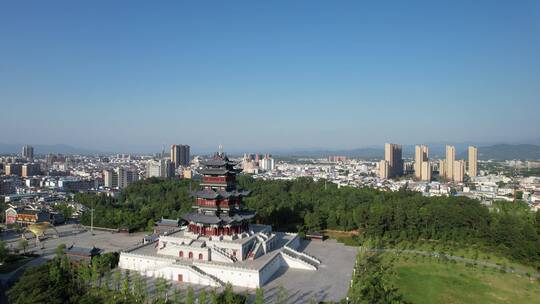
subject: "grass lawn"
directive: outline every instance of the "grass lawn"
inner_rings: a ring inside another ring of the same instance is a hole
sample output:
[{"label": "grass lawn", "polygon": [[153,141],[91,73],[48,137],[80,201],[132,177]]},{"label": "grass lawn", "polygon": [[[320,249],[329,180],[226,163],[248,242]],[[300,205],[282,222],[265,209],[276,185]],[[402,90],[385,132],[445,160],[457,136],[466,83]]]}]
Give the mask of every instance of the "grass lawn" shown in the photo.
[{"label": "grass lawn", "polygon": [[461,245],[457,244],[451,245],[436,241],[419,241],[414,243],[402,242],[394,247],[403,249],[407,248],[431,252],[431,251],[444,252],[445,254],[467,258],[480,260],[491,263],[502,265],[506,267],[512,268],[526,272],[533,273],[537,272],[535,268],[530,266],[524,265],[509,259],[487,248],[475,245]]},{"label": "grass lawn", "polygon": [[395,261],[394,268],[397,274],[395,284],[407,300],[413,303],[513,303],[525,304],[530,303],[540,303],[540,282],[531,281],[527,278],[508,273],[501,273],[495,270],[480,267],[474,268],[468,267],[461,263],[442,263],[435,260],[416,258],[411,257],[407,260],[401,259]]},{"label": "grass lawn", "polygon": [[20,256],[19,255],[15,261],[13,261],[7,262],[0,266],[0,273],[7,273],[11,272],[15,270],[26,263],[34,259],[34,257]]}]

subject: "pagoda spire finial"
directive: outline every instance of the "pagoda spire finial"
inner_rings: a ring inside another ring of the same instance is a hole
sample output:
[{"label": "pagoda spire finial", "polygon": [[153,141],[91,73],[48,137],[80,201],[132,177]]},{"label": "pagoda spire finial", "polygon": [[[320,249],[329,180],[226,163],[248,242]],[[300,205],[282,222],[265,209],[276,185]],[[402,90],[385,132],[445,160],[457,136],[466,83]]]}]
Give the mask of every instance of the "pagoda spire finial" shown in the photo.
[{"label": "pagoda spire finial", "polygon": [[219,152],[218,152],[221,157],[223,154],[223,145],[221,144],[219,144],[218,149]]}]

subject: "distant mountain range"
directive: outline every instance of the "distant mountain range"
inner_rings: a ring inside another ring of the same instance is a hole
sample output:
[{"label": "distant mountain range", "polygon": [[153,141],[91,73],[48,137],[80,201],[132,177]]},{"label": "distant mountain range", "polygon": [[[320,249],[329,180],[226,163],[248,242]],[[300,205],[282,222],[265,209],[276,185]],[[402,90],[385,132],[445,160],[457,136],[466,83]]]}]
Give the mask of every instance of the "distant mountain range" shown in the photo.
[{"label": "distant mountain range", "polygon": [[[535,160],[540,160],[540,146],[528,144],[496,144],[494,145],[478,146],[478,154],[479,159],[487,160],[491,159],[496,160],[508,160],[512,159]],[[302,157],[326,157],[332,155],[341,155],[354,158],[375,159],[380,159],[384,157],[384,147],[382,146],[379,148],[372,147],[344,150],[302,150],[285,153],[274,152],[276,155]],[[428,144],[429,148],[429,153],[431,158],[444,158],[446,144]],[[458,144],[453,144],[456,148],[456,159],[467,159],[467,147],[474,144],[467,143],[460,143]],[[403,145],[403,158],[414,158],[414,153],[415,145]]]},{"label": "distant mountain range", "polygon": [[[512,159],[533,160],[540,160],[540,146],[536,145],[526,144],[517,144],[513,145],[509,144],[497,144],[492,146],[480,147],[478,149],[478,155],[479,159],[483,159],[506,160]],[[458,154],[459,158],[466,158],[466,152]]]},{"label": "distant mountain range", "polygon": [[[95,150],[80,148],[62,144],[42,145],[43,144],[35,145],[30,145],[34,147],[34,152],[36,155],[41,154],[57,153],[69,155],[71,154],[86,155],[98,154],[103,152]],[[23,144],[10,144],[0,143],[0,154],[20,154]]]},{"label": "distant mountain range", "polygon": [[[530,160],[540,160],[540,146],[529,144],[495,144],[491,145],[478,146],[479,159],[488,160],[488,159],[501,160],[517,159]],[[354,158],[375,159],[381,159],[384,155],[384,146],[378,147],[369,147],[345,150],[315,149],[308,150],[284,151],[282,150],[272,151],[271,154],[284,157],[327,157],[331,155],[341,155]],[[87,155],[106,154],[102,151],[80,148],[62,144],[55,144],[51,145],[33,145],[36,154],[44,154],[53,153]],[[441,158],[445,157],[445,144],[438,143],[428,144],[430,151],[430,158]],[[0,143],[0,154],[21,154],[22,144],[8,144]],[[467,159],[467,147],[472,143],[454,143],[456,150],[456,159]],[[414,158],[414,151],[415,145],[403,145],[403,158]]]}]

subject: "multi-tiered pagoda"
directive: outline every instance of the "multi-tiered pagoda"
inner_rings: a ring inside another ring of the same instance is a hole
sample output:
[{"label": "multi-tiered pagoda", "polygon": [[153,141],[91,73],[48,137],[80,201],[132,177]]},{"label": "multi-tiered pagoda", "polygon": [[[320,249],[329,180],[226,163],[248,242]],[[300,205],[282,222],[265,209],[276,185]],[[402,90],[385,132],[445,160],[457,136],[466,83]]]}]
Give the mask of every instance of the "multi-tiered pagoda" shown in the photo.
[{"label": "multi-tiered pagoda", "polygon": [[[322,262],[316,258],[300,251],[301,239],[297,234],[272,232],[272,226],[264,225],[248,224],[256,213],[243,210],[242,198],[250,193],[246,191],[237,190],[236,177],[239,171],[231,161],[222,153],[218,153],[209,160],[205,161],[201,172],[204,176],[199,190],[192,194],[197,198],[192,212],[183,217],[189,224],[179,229],[173,229],[158,235],[156,239],[152,236],[148,244],[120,252],[119,268],[136,271],[144,275],[159,278],[165,278],[181,282],[217,287],[222,287],[228,282],[236,286],[251,288],[257,288],[272,280],[282,267],[287,267],[305,270],[316,270]],[[179,221],[171,221],[174,226]]]},{"label": "multi-tiered pagoda", "polygon": [[210,159],[202,163],[204,167],[201,172],[203,179],[200,190],[193,193],[196,198],[195,210],[184,216],[184,219],[189,222],[188,231],[199,235],[214,236],[234,236],[249,230],[249,220],[255,216],[256,213],[243,210],[242,198],[248,195],[250,191],[238,191],[236,184],[236,176],[241,170],[235,168],[236,163],[229,160],[227,156],[222,153],[217,153]]}]

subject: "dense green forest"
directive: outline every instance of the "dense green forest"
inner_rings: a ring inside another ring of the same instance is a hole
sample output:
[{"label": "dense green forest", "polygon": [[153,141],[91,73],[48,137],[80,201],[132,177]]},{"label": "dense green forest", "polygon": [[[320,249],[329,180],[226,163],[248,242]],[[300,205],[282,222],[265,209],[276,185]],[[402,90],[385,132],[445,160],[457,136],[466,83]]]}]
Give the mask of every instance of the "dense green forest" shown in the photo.
[{"label": "dense green forest", "polygon": [[[193,189],[198,186],[196,183],[188,180],[164,180],[155,178],[151,178],[131,184],[123,190],[118,198],[114,198],[103,195],[99,195],[82,193],[76,194],[75,200],[90,208],[94,208],[94,225],[99,227],[116,228],[128,228],[131,230],[151,230],[155,221],[162,217],[169,218],[178,218],[187,212],[191,210],[194,200],[190,195],[190,184],[193,184]],[[90,212],[88,211],[82,215],[81,222],[86,225],[90,225]]]},{"label": "dense green forest", "polygon": [[[404,240],[411,241],[427,239],[456,243],[462,246],[477,244],[521,262],[538,267],[540,263],[540,213],[531,212],[524,202],[506,203],[496,203],[491,209],[474,200],[462,197],[424,197],[419,193],[407,191],[388,192],[366,188],[338,187],[331,183],[323,181],[315,182],[308,178],[300,178],[293,181],[263,181],[242,174],[239,178],[239,187],[253,191],[245,200],[246,207],[258,212],[257,222],[273,225],[275,230],[300,231],[332,229],[341,230],[359,230],[367,236],[379,238],[388,242]],[[77,194],[76,199],[87,206],[95,206],[94,225],[113,228],[128,227],[133,230],[147,230],[153,226],[154,221],[162,217],[177,218],[190,210],[194,200],[189,194],[190,188],[195,189],[198,185],[192,181],[147,179],[128,186],[117,199],[91,194]],[[89,212],[82,216],[83,224],[89,224]]]}]

